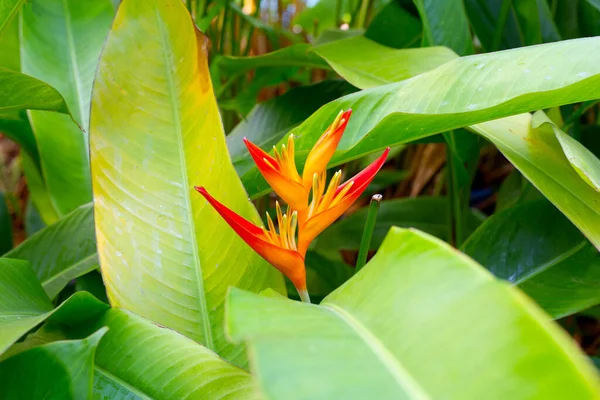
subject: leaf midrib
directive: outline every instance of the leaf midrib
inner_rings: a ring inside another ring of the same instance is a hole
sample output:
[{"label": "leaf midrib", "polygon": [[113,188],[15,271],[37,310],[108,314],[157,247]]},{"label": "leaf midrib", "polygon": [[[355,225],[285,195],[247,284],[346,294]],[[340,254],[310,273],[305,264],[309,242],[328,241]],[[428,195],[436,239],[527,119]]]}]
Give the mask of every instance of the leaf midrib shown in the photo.
[{"label": "leaf midrib", "polygon": [[[158,9],[155,14],[158,22],[161,43],[166,67],[166,75],[168,83],[169,94],[175,127],[178,138],[177,142],[179,149],[180,166],[185,188],[189,181],[183,144],[183,138],[180,115],[179,114],[179,104],[175,86],[171,72],[168,67],[172,64],[172,60],[168,51],[168,34]],[[186,193],[185,197],[185,208],[187,215],[189,234],[191,239],[194,264],[193,270],[196,280],[198,292],[198,300],[202,319],[201,323],[204,334],[205,345],[209,350],[214,350],[214,342],[212,337],[211,326],[204,285],[199,255],[198,253],[196,232],[191,225],[193,217],[190,199]]]},{"label": "leaf midrib", "polygon": [[[68,47],[68,53],[75,89],[75,93],[77,104],[77,113],[79,117],[79,124],[83,124],[85,120],[83,109],[83,97],[81,91],[82,84],[81,84],[79,67],[76,61],[77,59],[73,34],[71,23],[71,14],[66,0],[62,0],[63,9],[65,14],[65,25]],[[89,148],[89,145],[87,135],[83,134],[86,148]],[[90,128],[87,126],[82,127],[87,131]],[[89,158],[89,152],[86,152],[86,153]]]},{"label": "leaf midrib", "polygon": [[413,399],[418,399],[427,400],[432,399],[418,383],[416,379],[408,372],[394,356],[374,334],[358,320],[344,309],[332,303],[324,303],[320,305],[334,314],[359,336],[363,341],[374,353],[383,365],[387,366],[392,376],[396,379],[398,386],[411,395]]}]

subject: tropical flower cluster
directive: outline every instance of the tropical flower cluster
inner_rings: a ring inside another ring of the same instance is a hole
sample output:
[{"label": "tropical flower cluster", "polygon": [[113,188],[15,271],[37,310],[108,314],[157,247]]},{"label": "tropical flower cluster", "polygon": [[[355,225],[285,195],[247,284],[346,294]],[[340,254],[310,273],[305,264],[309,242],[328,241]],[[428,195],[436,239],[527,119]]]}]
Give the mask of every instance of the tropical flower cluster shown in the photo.
[{"label": "tropical flower cluster", "polygon": [[326,130],[314,146],[307,157],[302,175],[298,171],[295,163],[294,138],[291,133],[286,144],[282,145],[281,149],[273,148],[273,155],[268,154],[245,138],[244,141],[261,174],[275,192],[288,206],[285,213],[277,201],[276,206],[276,222],[267,214],[267,227],[260,227],[245,219],[212,197],[204,187],[195,187],[240,237],[261,256],[291,280],[303,301],[309,301],[306,283],[305,256],[311,242],[324,230],[343,214],[362,194],[386,160],[389,148],[377,159],[357,175],[341,184],[342,171],[337,171],[327,185],[326,178],[326,168],[337,148],[351,116],[351,110],[340,112],[334,121]]}]

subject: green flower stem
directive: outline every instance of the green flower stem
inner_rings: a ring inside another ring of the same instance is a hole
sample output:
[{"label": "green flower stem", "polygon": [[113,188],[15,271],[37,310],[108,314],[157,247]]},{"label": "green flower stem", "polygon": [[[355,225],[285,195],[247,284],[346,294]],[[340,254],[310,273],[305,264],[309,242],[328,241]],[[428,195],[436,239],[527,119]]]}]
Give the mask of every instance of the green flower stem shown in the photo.
[{"label": "green flower stem", "polygon": [[369,211],[367,217],[363,234],[361,241],[358,255],[355,269],[355,273],[359,271],[366,263],[369,249],[374,229],[378,211],[382,198],[382,194],[376,194],[372,196],[369,207]]}]

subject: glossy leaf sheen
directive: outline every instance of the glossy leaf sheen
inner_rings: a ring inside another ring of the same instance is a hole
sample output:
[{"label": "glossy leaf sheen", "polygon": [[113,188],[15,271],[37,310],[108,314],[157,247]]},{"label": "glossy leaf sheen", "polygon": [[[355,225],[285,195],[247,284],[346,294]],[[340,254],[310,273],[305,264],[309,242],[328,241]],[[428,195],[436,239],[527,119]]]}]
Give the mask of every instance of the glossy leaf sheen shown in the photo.
[{"label": "glossy leaf sheen", "polygon": [[94,356],[98,343],[108,329],[102,328],[89,337],[81,340],[60,341],[32,348],[14,356],[0,363],[0,382],[2,382],[2,399],[54,399],[75,400],[86,399],[90,397],[94,362]]},{"label": "glossy leaf sheen", "polygon": [[267,398],[304,399],[365,399],[522,399],[591,399],[599,397],[600,389],[596,372],[572,340],[529,300],[517,290],[493,278],[473,261],[442,242],[420,232],[393,228],[374,258],[354,277],[322,301],[321,306],[304,304],[285,299],[260,296],[233,289],[229,300],[228,329],[233,339],[248,341],[253,354],[251,365]]},{"label": "glossy leaf sheen", "polygon": [[34,272],[50,298],[54,298],[70,281],[98,267],[94,230],[93,211],[92,203],[78,208],[56,223],[46,228],[29,238],[11,251],[4,255],[4,257],[29,261]]},{"label": "glossy leaf sheen", "polygon": [[506,279],[521,288],[553,317],[558,318],[568,315],[600,303],[600,254],[578,230],[571,222],[546,200],[540,200],[507,209],[490,217],[469,239],[463,247],[463,251],[482,264],[499,278]]},{"label": "glossy leaf sheen", "polygon": [[[282,276],[251,250],[192,187],[203,185],[217,198],[246,218],[258,221],[258,215],[243,189],[230,162],[218,111],[208,74],[206,40],[197,32],[181,0],[124,0],[121,4],[102,56],[94,88],[91,122],[91,146],[97,244],[100,261],[109,299],[113,306],[125,308],[186,335],[234,362],[244,364],[243,348],[227,343],[222,326],[224,299],[229,286],[238,286],[255,292],[271,286],[284,291]],[[130,67],[144,64],[144,69]]]},{"label": "glossy leaf sheen", "polygon": [[30,111],[30,121],[39,149],[42,172],[54,205],[59,215],[64,215],[78,206],[91,201],[91,191],[87,136],[91,90],[99,56],[114,14],[114,9],[110,0],[83,1],[79,0],[31,0],[26,3],[21,14],[21,55],[22,71],[51,85],[62,94],[76,123],[67,115],[37,111]]}]

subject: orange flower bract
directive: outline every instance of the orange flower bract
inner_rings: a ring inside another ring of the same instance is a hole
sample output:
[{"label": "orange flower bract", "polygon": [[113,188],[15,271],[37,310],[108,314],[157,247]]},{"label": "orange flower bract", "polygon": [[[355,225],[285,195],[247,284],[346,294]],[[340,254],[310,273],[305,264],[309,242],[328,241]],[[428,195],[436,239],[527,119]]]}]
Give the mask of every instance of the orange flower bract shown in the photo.
[{"label": "orange flower bract", "polygon": [[[256,226],[231,210],[212,197],[204,187],[195,187],[239,236],[262,257],[288,277],[296,287],[303,301],[309,301],[306,285],[305,256],[311,242],[325,229],[344,213],[363,193],[385,162],[389,152],[389,148],[376,160],[357,175],[340,185],[342,174],[341,170],[335,173],[329,184],[326,186],[326,166],[333,156],[349,121],[351,110],[340,113],[315,144],[307,158],[302,176],[296,170],[293,135],[288,136],[287,145],[283,145],[280,152],[274,146],[274,156],[270,155],[244,137],[244,141],[260,172],[272,188],[289,205],[287,213],[283,213],[277,202],[277,228],[267,213],[268,228]],[[312,190],[311,202],[308,201]]]}]

